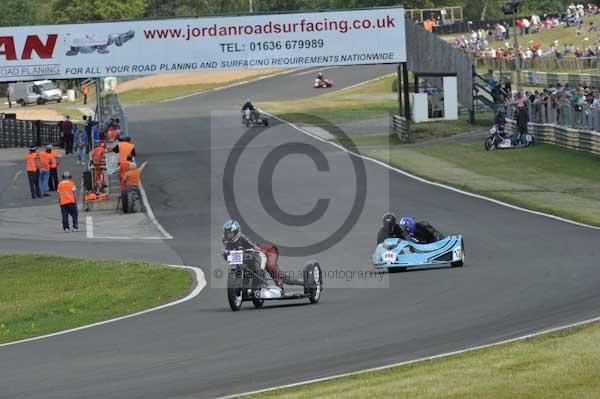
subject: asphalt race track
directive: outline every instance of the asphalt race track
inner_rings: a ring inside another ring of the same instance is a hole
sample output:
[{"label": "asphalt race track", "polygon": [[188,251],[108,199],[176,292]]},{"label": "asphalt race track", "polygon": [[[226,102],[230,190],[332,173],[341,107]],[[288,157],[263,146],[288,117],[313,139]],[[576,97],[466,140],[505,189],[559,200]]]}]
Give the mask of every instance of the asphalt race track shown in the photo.
[{"label": "asphalt race track", "polygon": [[[222,280],[213,276],[223,261],[218,258],[220,226],[229,217],[223,196],[224,166],[235,144],[247,131],[240,123],[239,107],[247,97],[257,101],[310,96],[318,93],[310,88],[314,76],[291,73],[246,85],[166,103],[129,108],[130,128],[138,145],[140,158],[150,161],[143,178],[155,215],[175,239],[161,243],[98,243],[117,257],[131,257],[137,249],[147,259],[157,253],[203,269],[210,282],[200,296],[185,304],[120,322],[47,339],[0,348],[0,398],[210,398],[388,364],[501,340],[599,315],[600,311],[599,231],[516,210],[413,180],[369,161],[364,162],[365,179],[359,179],[358,189],[365,191],[365,205],[354,226],[337,244],[316,254],[281,258],[282,269],[296,271],[308,258],[316,258],[331,272],[371,270],[370,261],[381,216],[388,208],[430,221],[444,233],[463,233],[467,251],[466,266],[386,275],[382,281],[350,281],[339,274],[325,280],[326,287],[319,305],[309,305],[307,301],[268,304],[260,311],[247,302],[239,313],[229,311]],[[247,224],[267,239],[286,246],[308,245],[323,240],[338,228],[352,210],[357,186],[352,160],[345,152],[273,120],[273,126],[261,132],[241,154],[235,177],[225,179]],[[289,142],[292,149],[312,148],[327,156],[327,171],[319,171],[308,155],[293,154],[280,159],[272,179],[275,201],[285,211],[296,215],[310,212],[319,198],[331,199],[325,214],[311,226],[285,226],[272,218],[261,204],[257,188],[257,174],[272,150]],[[325,72],[340,88],[393,71],[393,67],[341,67]],[[1,241],[2,246],[17,245],[23,250],[36,244]]]}]

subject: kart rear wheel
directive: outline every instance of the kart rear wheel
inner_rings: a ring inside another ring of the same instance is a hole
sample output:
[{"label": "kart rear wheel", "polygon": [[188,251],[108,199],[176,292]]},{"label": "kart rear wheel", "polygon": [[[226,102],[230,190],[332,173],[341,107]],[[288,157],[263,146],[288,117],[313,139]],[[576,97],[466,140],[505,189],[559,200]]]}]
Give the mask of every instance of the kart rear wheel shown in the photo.
[{"label": "kart rear wheel", "polygon": [[252,301],[253,305],[257,308],[262,308],[264,303],[264,301],[263,299],[253,298]]},{"label": "kart rear wheel", "polygon": [[266,128],[269,124],[269,123],[268,119],[264,119],[263,122],[263,123]]},{"label": "kart rear wheel", "polygon": [[320,266],[318,262],[314,261],[309,261],[305,267],[304,272],[304,278],[305,290],[309,295],[309,299],[311,303],[315,304],[319,302],[322,290],[323,284],[322,275],[322,271]]},{"label": "kart rear wheel", "polygon": [[237,271],[230,271],[228,275],[228,285],[227,292],[228,300],[230,307],[233,311],[237,311],[241,309],[243,302],[242,283],[241,272],[239,277]]},{"label": "kart rear wheel", "polygon": [[404,272],[408,271],[406,267],[391,267],[387,269],[389,274]]},{"label": "kart rear wheel", "polygon": [[461,267],[464,265],[465,251],[464,241],[461,245],[461,258],[459,261],[451,262],[451,267]]}]

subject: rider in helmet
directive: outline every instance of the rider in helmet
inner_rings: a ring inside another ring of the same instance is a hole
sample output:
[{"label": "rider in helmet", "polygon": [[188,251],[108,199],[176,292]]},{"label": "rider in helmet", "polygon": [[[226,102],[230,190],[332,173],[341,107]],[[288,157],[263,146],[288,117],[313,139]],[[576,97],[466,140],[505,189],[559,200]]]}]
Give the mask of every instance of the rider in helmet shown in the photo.
[{"label": "rider in helmet", "polygon": [[377,244],[382,243],[385,239],[390,238],[402,238],[402,231],[400,227],[397,223],[397,218],[393,213],[389,212],[383,215],[383,225],[380,229],[377,236]]},{"label": "rider in helmet", "polygon": [[317,80],[321,81],[325,80],[324,79],[322,72],[319,72],[317,76]]},{"label": "rider in helmet", "polygon": [[242,113],[247,110],[250,110],[251,112],[251,116],[254,122],[255,121],[257,120],[259,116],[258,111],[254,106],[249,99],[248,99],[242,108]]},{"label": "rider in helmet", "polygon": [[497,109],[494,119],[494,124],[497,128],[502,136],[504,137],[504,130],[506,123],[506,114],[504,109],[500,107],[500,108]]},{"label": "rider in helmet", "polygon": [[402,231],[402,238],[405,240],[423,244],[432,243],[440,240],[444,238],[444,236],[426,221],[416,222],[411,216],[405,216],[400,219],[399,225]]},{"label": "rider in helmet", "polygon": [[[223,243],[226,251],[239,250],[247,250],[252,249],[257,251],[256,265],[262,269],[266,269],[273,279],[278,287],[283,289],[283,287],[277,262],[278,258],[278,249],[274,246],[264,244],[258,245],[241,233],[241,228],[238,222],[234,220],[228,220],[223,226]],[[226,259],[226,252],[223,252],[223,255]]]}]

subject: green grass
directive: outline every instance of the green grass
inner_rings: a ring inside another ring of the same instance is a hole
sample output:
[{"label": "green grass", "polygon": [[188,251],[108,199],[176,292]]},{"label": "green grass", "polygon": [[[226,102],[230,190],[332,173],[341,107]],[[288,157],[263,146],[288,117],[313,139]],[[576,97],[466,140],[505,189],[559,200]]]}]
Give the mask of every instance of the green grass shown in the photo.
[{"label": "green grass", "polygon": [[207,91],[216,88],[226,86],[244,81],[251,81],[274,73],[270,72],[256,75],[255,76],[218,83],[197,84],[189,85],[181,85],[129,90],[119,94],[122,105],[128,105],[154,103],[174,98]]},{"label": "green grass", "polygon": [[527,208],[548,213],[591,224],[600,225],[600,159],[584,153],[549,145],[538,145],[525,149],[485,152],[483,142],[476,142],[407,148],[396,146],[389,150],[368,150],[363,153],[383,160],[419,176],[472,192],[478,193]]},{"label": "green grass", "polygon": [[30,255],[0,255],[0,343],[4,343],[55,332],[117,317],[129,314],[172,301],[185,295],[191,284],[191,275],[183,270],[140,263],[90,260]]},{"label": "green grass", "polygon": [[361,399],[365,398],[376,399],[388,398],[409,399],[478,399],[482,398],[499,399],[594,399],[600,397],[600,345],[600,323],[589,325],[508,344],[474,351],[439,359],[313,384],[249,396],[253,399]]},{"label": "green grass", "polygon": [[303,125],[323,125],[323,119],[334,124],[339,124],[384,117],[397,112],[398,106],[397,100],[392,90],[392,85],[396,75],[390,75],[385,78],[356,87],[329,92],[323,90],[325,94],[313,98],[297,100],[270,102],[264,102],[257,104],[261,108],[291,122]]}]

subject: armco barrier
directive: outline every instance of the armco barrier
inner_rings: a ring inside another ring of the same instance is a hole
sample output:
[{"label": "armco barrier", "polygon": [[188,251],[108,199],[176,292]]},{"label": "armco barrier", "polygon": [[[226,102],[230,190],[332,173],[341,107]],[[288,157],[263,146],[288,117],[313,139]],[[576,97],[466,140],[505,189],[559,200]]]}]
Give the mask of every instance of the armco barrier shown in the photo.
[{"label": "armco barrier", "polygon": [[17,119],[0,119],[0,148],[21,147],[40,146],[48,144],[59,145],[61,134],[57,122],[47,121],[15,120]]},{"label": "armco barrier", "polygon": [[[545,143],[585,152],[600,156],[600,133],[549,124],[528,123],[528,131],[534,135],[536,142]],[[506,131],[514,132],[516,129],[516,124],[514,120],[507,119]]]},{"label": "armco barrier", "polygon": [[391,125],[392,129],[392,133],[398,137],[402,143],[410,143],[411,141],[410,126],[410,122],[406,120],[407,119],[401,116],[395,115],[392,118],[392,123]]}]

